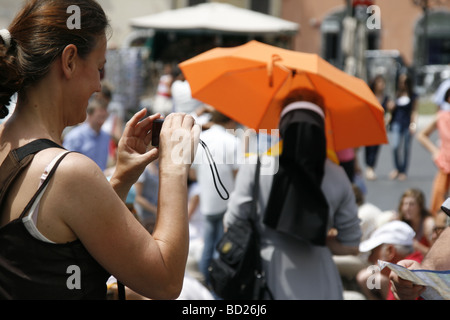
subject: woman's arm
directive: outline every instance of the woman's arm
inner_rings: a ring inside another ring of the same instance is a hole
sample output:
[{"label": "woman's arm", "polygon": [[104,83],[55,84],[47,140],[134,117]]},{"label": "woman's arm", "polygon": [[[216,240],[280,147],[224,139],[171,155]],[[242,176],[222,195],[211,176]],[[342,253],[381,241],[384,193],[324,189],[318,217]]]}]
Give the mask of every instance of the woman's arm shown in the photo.
[{"label": "woman's arm", "polygon": [[437,117],[432,120],[434,121],[429,123],[427,127],[426,127],[418,133],[416,137],[417,139],[423,147],[429,151],[434,159],[436,158],[438,153],[439,153],[439,149],[430,139],[431,134],[436,130],[437,130]]},{"label": "woman's arm", "polygon": [[131,214],[117,194],[125,191],[133,179],[137,179],[145,166],[158,154],[153,150],[145,154],[150,119],[139,122],[133,119],[127,124],[123,140],[119,145],[119,159],[114,182],[110,185],[98,167],[81,155],[72,154],[62,163],[58,189],[62,192],[55,192],[54,196],[61,204],[62,218],[67,225],[82,242],[94,258],[107,270],[127,286],[140,294],[153,299],[172,299],[177,297],[181,291],[188,251],[187,183],[187,175],[190,164],[174,162],[171,153],[180,145],[180,141],[172,141],[171,137],[175,130],[183,128],[187,133],[188,139],[184,148],[196,147],[200,130],[194,123],[192,117],[180,114],[173,114],[166,119],[161,133],[160,162],[160,183],[157,222],[152,237]]},{"label": "woman's arm", "polygon": [[410,123],[409,127],[411,134],[415,134],[417,129],[418,110],[418,100],[416,97],[413,102],[412,110],[410,119]]}]

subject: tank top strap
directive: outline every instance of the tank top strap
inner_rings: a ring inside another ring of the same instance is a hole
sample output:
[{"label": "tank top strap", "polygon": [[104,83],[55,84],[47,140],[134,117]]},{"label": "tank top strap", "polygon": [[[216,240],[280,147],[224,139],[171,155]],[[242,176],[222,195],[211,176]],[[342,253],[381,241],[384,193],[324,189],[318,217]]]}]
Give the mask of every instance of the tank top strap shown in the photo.
[{"label": "tank top strap", "polygon": [[5,196],[9,188],[20,174],[31,162],[34,157],[34,155],[43,150],[50,148],[58,148],[65,149],[59,145],[52,141],[45,139],[39,139],[31,142],[24,146],[17,149],[12,150],[8,155],[3,162],[0,167],[0,204],[2,203]]},{"label": "tank top strap", "polygon": [[34,155],[43,150],[51,148],[59,148],[64,149],[62,146],[50,140],[46,139],[38,139],[40,140],[35,140],[22,147],[19,148],[13,151],[16,157],[19,162],[23,160],[26,157],[30,155]]},{"label": "tank top strap", "polygon": [[[29,220],[33,221],[33,225],[37,226],[37,216],[38,214],[40,201],[48,186],[48,184],[41,192],[36,199],[37,200],[33,203],[28,216],[27,216]],[[60,158],[66,155],[70,151],[67,151],[60,154],[53,159],[51,163],[47,166],[45,170],[41,176],[41,180],[39,186],[40,187],[48,178],[49,173],[55,165]]]},{"label": "tank top strap", "polygon": [[52,163],[46,168],[49,168],[51,164],[52,168],[47,174],[45,171],[42,177],[45,179],[42,181],[38,190],[25,208],[21,215],[20,214],[20,219],[23,219],[32,208],[34,203],[35,203],[40,196],[45,190],[49,182],[50,181],[59,165],[66,156],[72,152],[67,151],[61,154],[52,161]]}]

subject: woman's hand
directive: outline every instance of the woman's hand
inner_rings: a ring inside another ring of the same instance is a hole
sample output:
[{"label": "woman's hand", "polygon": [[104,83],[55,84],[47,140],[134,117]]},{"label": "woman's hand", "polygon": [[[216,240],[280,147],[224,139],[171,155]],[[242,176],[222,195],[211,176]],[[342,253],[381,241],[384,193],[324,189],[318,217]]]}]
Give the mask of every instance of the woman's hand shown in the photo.
[{"label": "woman's hand", "polygon": [[157,159],[159,155],[158,149],[154,148],[149,150],[148,147],[151,141],[151,130],[153,121],[160,118],[159,114],[152,115],[144,119],[147,111],[144,109],[134,115],[126,125],[122,136],[118,144],[116,169],[111,179],[111,183],[122,199],[124,197],[123,193],[127,194],[129,189],[137,180],[149,163]]},{"label": "woman's hand", "polygon": [[201,130],[199,126],[195,124],[195,120],[189,115],[178,113],[170,114],[165,120],[160,135],[160,146],[157,148],[147,149],[151,141],[151,130],[153,121],[160,118],[160,114],[156,114],[143,119],[146,114],[146,110],[144,109],[134,115],[132,119],[127,123],[118,145],[117,163],[115,171],[111,180],[111,184],[121,198],[124,199],[132,185],[134,184],[145,169],[148,164],[160,157],[160,171],[166,173],[175,174],[186,173],[193,161],[197,147]]},{"label": "woman's hand", "polygon": [[195,124],[195,121],[193,117],[189,115],[181,113],[171,113],[165,120],[161,130],[160,139],[160,171],[164,173],[179,173],[181,169],[184,174],[188,175],[188,171],[194,159],[198,144],[201,130],[200,126]]}]

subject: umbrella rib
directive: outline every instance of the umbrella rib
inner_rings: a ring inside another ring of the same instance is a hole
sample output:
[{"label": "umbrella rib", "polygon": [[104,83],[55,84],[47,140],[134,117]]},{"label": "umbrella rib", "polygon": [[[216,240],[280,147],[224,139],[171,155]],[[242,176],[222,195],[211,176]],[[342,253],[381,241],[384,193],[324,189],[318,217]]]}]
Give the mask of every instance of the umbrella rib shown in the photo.
[{"label": "umbrella rib", "polygon": [[[334,141],[335,137],[333,133],[333,128],[334,126],[333,121],[333,117],[330,117],[328,108],[326,108],[326,117],[328,117],[330,124],[331,127],[326,130],[331,130],[331,136],[332,140],[333,140],[331,145],[332,145],[335,150],[336,146],[336,141]],[[303,73],[308,80],[309,82],[316,92],[319,92],[317,87],[313,81],[312,80],[309,74],[305,72],[303,72]],[[326,135],[328,135],[328,132],[325,132]]]},{"label": "umbrella rib", "polygon": [[267,69],[267,66],[263,65],[257,67],[257,66],[245,68],[246,69],[242,68],[237,70],[229,71],[224,72],[223,75],[235,74],[240,73],[251,71],[263,69]]},{"label": "umbrella rib", "polygon": [[[310,83],[313,88],[317,91],[318,91],[316,86],[310,77],[310,75],[309,74],[305,72],[304,74]],[[369,106],[371,104],[368,102],[364,99],[360,97],[355,97],[363,103],[368,105]],[[330,125],[332,127],[328,129],[332,131],[333,131],[334,124],[333,121],[333,117],[329,117],[330,119]],[[345,87],[339,84],[335,83],[332,84],[342,89],[345,91],[347,91]],[[370,111],[372,115],[376,116],[376,115],[373,109],[369,107],[369,112]],[[336,145],[336,141],[333,141],[333,144]],[[384,130],[382,129],[380,128],[380,130]]]},{"label": "umbrella rib", "polygon": [[311,85],[314,89],[316,91],[318,91],[318,89],[310,77],[310,75],[306,72],[302,72],[306,77]]},{"label": "umbrella rib", "polygon": [[[287,84],[289,77],[288,75],[283,81],[281,85],[280,85],[276,91],[277,92]],[[268,107],[269,108],[275,99],[275,95],[276,96],[274,93],[266,106],[266,111]],[[280,67],[286,71],[288,71],[290,74],[293,71],[283,65],[279,65],[279,67]],[[263,116],[259,119],[258,126],[260,125],[264,117],[265,112],[264,114],[263,112]]]}]

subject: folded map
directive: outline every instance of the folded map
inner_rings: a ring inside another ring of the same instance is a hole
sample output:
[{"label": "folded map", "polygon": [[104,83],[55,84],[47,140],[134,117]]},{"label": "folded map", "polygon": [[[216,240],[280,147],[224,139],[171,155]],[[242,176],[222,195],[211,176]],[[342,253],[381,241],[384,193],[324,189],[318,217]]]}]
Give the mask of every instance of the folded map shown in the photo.
[{"label": "folded map", "polygon": [[378,260],[378,264],[381,270],[382,268],[387,267],[393,271],[401,278],[410,281],[415,284],[419,285],[426,286],[426,290],[420,295],[426,300],[450,300],[450,270],[446,271],[422,270],[410,270],[399,265],[380,260]]}]

